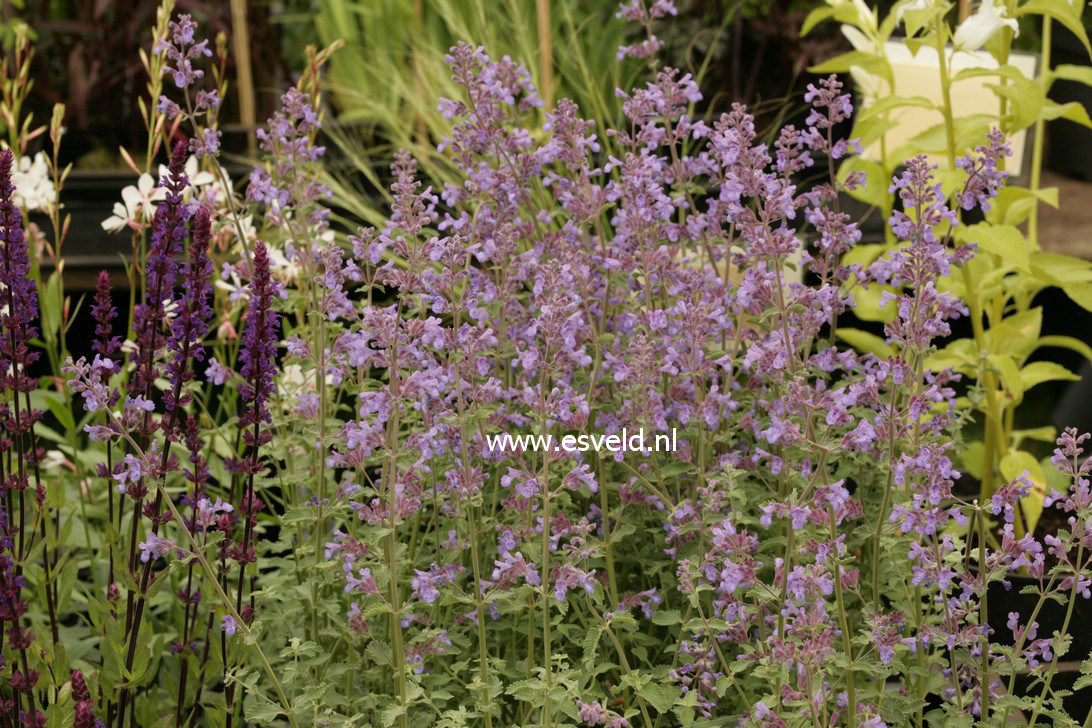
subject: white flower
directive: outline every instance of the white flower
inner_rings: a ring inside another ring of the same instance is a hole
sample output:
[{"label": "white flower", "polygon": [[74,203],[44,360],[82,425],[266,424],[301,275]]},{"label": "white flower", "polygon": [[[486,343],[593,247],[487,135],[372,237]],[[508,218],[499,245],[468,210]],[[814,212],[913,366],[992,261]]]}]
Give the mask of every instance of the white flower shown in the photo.
[{"label": "white flower", "polygon": [[[185,162],[184,173],[188,179],[190,188],[195,189],[211,183],[215,180],[214,176],[210,173],[206,171],[198,171],[198,159],[192,155]],[[159,183],[160,193],[156,199],[159,200],[165,199],[165,195],[164,186],[167,180],[169,173],[168,166],[160,164],[159,169]]]},{"label": "white flower", "polygon": [[1018,23],[1016,19],[1007,17],[1007,8],[996,0],[982,0],[977,11],[961,23],[954,34],[953,43],[956,50],[973,51],[980,49],[999,31],[1006,26],[1012,28],[1014,35],[1018,35]]},{"label": "white flower", "polygon": [[298,279],[300,271],[300,266],[297,260],[290,260],[282,249],[276,246],[267,246],[267,250],[269,254],[271,270],[274,275],[280,280],[287,282],[292,282]]},{"label": "white flower", "polygon": [[136,186],[130,185],[122,189],[122,202],[114,204],[113,215],[101,223],[103,229],[109,232],[117,232],[126,227],[137,228],[144,222],[150,221],[154,215],[155,207],[154,201],[163,198],[151,175],[145,173],[140,175]]},{"label": "white flower", "polygon": [[68,465],[68,461],[64,454],[58,450],[48,450],[41,464],[42,469],[49,473],[55,473],[59,471],[63,468]]},{"label": "white flower", "polygon": [[[222,234],[226,236],[230,239],[238,238],[240,229],[241,229],[243,238],[250,243],[258,239],[258,234],[253,222],[253,215],[247,215],[238,219],[238,225],[236,225],[235,217],[230,214],[225,214],[217,217],[215,224],[215,230],[217,234]],[[236,245],[236,252],[241,254],[241,248]]]},{"label": "white flower", "polygon": [[56,201],[56,191],[50,174],[46,156],[41,152],[37,152],[33,158],[27,157],[19,157],[17,171],[12,174],[12,182],[16,189],[13,202],[19,207],[29,211],[49,209]]}]

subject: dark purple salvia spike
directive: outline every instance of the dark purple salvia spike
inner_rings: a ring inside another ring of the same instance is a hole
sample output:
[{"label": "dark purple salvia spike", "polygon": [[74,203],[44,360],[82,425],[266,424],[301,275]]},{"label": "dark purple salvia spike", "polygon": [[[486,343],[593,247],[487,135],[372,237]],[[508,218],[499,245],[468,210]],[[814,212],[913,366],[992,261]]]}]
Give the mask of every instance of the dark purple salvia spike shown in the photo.
[{"label": "dark purple salvia spike", "polygon": [[72,699],[75,704],[73,728],[102,728],[105,724],[97,718],[94,712],[94,703],[87,686],[83,673],[78,669],[72,671],[71,684],[71,691]]},{"label": "dark purple salvia spike", "polygon": [[[182,199],[188,184],[186,172],[187,145],[179,140],[173,147],[165,182],[165,201],[157,207],[153,221],[151,241],[145,267],[145,300],[134,308],[132,323],[135,339],[135,347],[130,356],[133,369],[129,383],[129,390],[135,401],[148,402],[159,374],[156,360],[166,341],[163,330],[167,312],[166,304],[173,299],[178,270],[178,258],[186,232],[187,208]],[[128,570],[135,576],[138,567],[137,554],[141,506],[147,491],[142,475],[127,485],[126,493],[135,500],[135,511],[129,534]],[[129,629],[133,623],[134,592],[127,594],[126,625],[129,641],[128,666],[133,664],[137,640]],[[141,414],[138,433],[142,448],[147,447],[150,437],[158,425],[150,416],[148,409]],[[124,716],[129,696],[128,689],[122,689],[119,701],[119,715]],[[144,602],[141,598],[137,603],[137,611],[142,612]],[[154,528],[158,504],[152,511]],[[164,462],[168,458],[169,448],[164,448]],[[135,622],[138,635],[140,618],[136,616]]]},{"label": "dark purple salvia spike", "polygon": [[239,353],[241,383],[239,389],[243,410],[240,416],[240,426],[243,430],[243,442],[250,447],[242,465],[243,471],[251,475],[261,471],[257,448],[271,439],[268,430],[261,432],[261,424],[272,422],[266,401],[273,394],[276,369],[276,351],[278,324],[278,316],[273,307],[275,288],[271,273],[269,256],[265,245],[259,241],[255,248],[252,260],[253,272],[248,290],[250,301],[243,336],[243,345]]},{"label": "dark purple salvia spike", "polygon": [[[267,248],[259,241],[252,255],[253,275],[248,289],[250,300],[243,336],[243,345],[239,355],[241,363],[240,374],[243,381],[239,386],[241,409],[239,424],[247,450],[238,467],[239,472],[248,476],[246,488],[239,510],[244,520],[244,537],[241,550],[237,550],[236,560],[243,565],[253,560],[251,538],[255,518],[262,505],[254,496],[254,478],[263,468],[260,458],[260,447],[271,440],[271,432],[261,426],[272,422],[267,402],[273,392],[276,369],[276,352],[278,316],[273,308],[274,288]],[[243,569],[240,569],[240,588],[238,597],[241,605]]]},{"label": "dark purple salvia spike", "polygon": [[114,360],[121,346],[121,337],[113,335],[113,320],[118,317],[118,312],[112,301],[112,293],[109,274],[106,270],[101,270],[98,277],[91,312],[92,316],[96,323],[95,328],[96,339],[92,343],[92,350],[104,358]]},{"label": "dark purple salvia spike", "polygon": [[[165,414],[161,426],[168,441],[162,452],[158,475],[165,479],[167,473],[175,469],[175,460],[170,453],[170,445],[178,436],[177,427],[179,414],[190,399],[184,386],[194,378],[194,364],[204,358],[203,340],[208,331],[212,311],[210,306],[212,265],[207,256],[211,230],[210,209],[201,205],[194,218],[187,258],[181,269],[184,280],[183,290],[175,301],[178,312],[170,325],[166,343],[169,354],[166,376],[170,385],[164,396]],[[159,482],[152,505],[143,511],[151,520],[151,532],[141,545],[143,566],[140,579],[141,593],[148,588],[154,559],[147,555],[166,555],[174,543],[158,536],[160,526],[170,519],[170,514],[161,512],[164,482]],[[129,637],[129,648],[126,665],[129,670],[134,663],[140,626],[145,608],[145,600],[142,595],[137,601]],[[129,691],[122,691],[121,706],[127,701]]]},{"label": "dark purple salvia spike", "polygon": [[200,206],[194,218],[188,257],[180,271],[184,282],[181,293],[176,300],[177,314],[170,324],[167,345],[169,357],[166,369],[166,377],[170,386],[164,398],[165,410],[169,412],[188,403],[189,397],[185,391],[185,384],[194,378],[196,363],[204,360],[204,348],[202,342],[208,331],[212,312],[210,301],[212,290],[211,282],[213,267],[207,255],[211,231],[210,212],[207,206]]},{"label": "dark purple salvia spike", "polygon": [[177,258],[181,250],[186,231],[187,209],[183,202],[183,195],[189,183],[184,169],[187,156],[187,144],[179,140],[173,148],[165,184],[166,201],[158,206],[153,220],[151,241],[145,268],[145,300],[134,309],[133,328],[136,338],[136,346],[130,359],[134,367],[129,391],[148,397],[157,376],[156,358],[165,342],[162,330],[166,314],[166,303],[173,299],[178,270]]},{"label": "dark purple salvia spike", "polygon": [[38,300],[36,288],[30,278],[31,268],[28,248],[24,235],[21,212],[13,203],[15,188],[11,179],[13,158],[10,148],[0,152],[0,226],[2,233],[0,240],[0,284],[5,289],[4,300],[7,310],[0,319],[5,335],[0,342],[0,363],[4,387],[15,392],[30,392],[36,388],[37,382],[27,374],[29,366],[39,358],[39,353],[31,350],[28,343],[39,334],[34,322],[38,316]]},{"label": "dark purple salvia spike", "polygon": [[[0,302],[5,309],[0,318],[0,390],[12,395],[10,407],[6,402],[0,421],[7,432],[4,442],[5,449],[13,449],[14,472],[2,472],[6,499],[3,519],[4,571],[3,619],[11,625],[7,630],[8,644],[20,654],[8,684],[17,693],[13,707],[20,712],[20,722],[29,725],[44,725],[44,715],[37,710],[33,691],[40,673],[29,668],[27,651],[36,636],[18,623],[27,606],[19,599],[18,592],[25,584],[20,563],[29,554],[35,534],[29,526],[25,492],[31,483],[26,464],[31,464],[43,537],[48,519],[45,509],[45,491],[39,476],[37,450],[33,427],[42,414],[31,408],[29,395],[37,386],[37,381],[27,373],[39,355],[30,349],[30,341],[37,336],[38,298],[30,273],[29,249],[24,236],[21,211],[14,204],[15,188],[12,181],[13,154],[9,148],[0,152],[0,289]],[[47,586],[45,590],[54,644],[58,639],[54,589],[50,585],[51,562],[48,548],[44,546],[42,556]],[[16,507],[18,511],[18,544],[12,537],[10,515]],[[13,500],[12,492],[18,492],[18,501]]]},{"label": "dark purple salvia spike", "polygon": [[[241,362],[239,391],[241,403],[239,426],[246,451],[241,461],[233,465],[236,472],[247,477],[238,510],[244,526],[243,541],[231,548],[231,556],[239,565],[235,610],[248,622],[254,614],[253,576],[250,582],[250,602],[244,609],[243,600],[246,583],[246,565],[257,560],[252,540],[258,514],[264,507],[264,503],[254,495],[254,477],[264,469],[260,459],[260,447],[272,440],[271,431],[261,426],[272,422],[267,403],[275,388],[277,334],[279,321],[272,304],[276,291],[271,271],[269,254],[264,243],[257,241],[251,257],[251,279],[248,288],[249,303],[239,358]],[[235,685],[228,685],[226,692],[230,726],[234,711]],[[236,631],[235,619],[228,614],[223,623],[224,639]],[[225,671],[230,668],[225,662]]]}]

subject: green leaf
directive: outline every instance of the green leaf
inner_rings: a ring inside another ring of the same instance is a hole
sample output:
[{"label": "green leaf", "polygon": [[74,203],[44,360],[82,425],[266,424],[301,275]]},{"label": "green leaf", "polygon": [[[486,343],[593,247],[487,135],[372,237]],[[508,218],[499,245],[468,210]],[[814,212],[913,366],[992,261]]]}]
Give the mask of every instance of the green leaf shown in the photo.
[{"label": "green leaf", "polygon": [[888,81],[889,85],[894,86],[893,77],[890,65],[883,58],[867,52],[854,50],[837,56],[825,62],[809,68],[810,72],[818,74],[843,73],[848,73],[851,67],[857,66],[872,74],[880,77]]},{"label": "green leaf", "polygon": [[1056,440],[1057,434],[1056,428],[1049,426],[1043,426],[1041,427],[1024,430],[1014,430],[1012,433],[1012,438],[1015,443],[1018,443],[1025,439],[1028,439],[1043,442],[1052,443]]},{"label": "green leaf", "polygon": [[53,393],[47,393],[44,399],[50,411],[57,419],[67,432],[71,432],[75,430],[76,426],[73,414],[71,408],[66,406],[61,400],[59,396]]},{"label": "green leaf", "polygon": [[892,356],[894,350],[883,338],[865,331],[853,328],[838,328],[836,332],[837,337],[846,342],[859,351],[873,354],[885,358]]},{"label": "green leaf", "polygon": [[976,242],[982,250],[998,256],[1004,262],[1026,272],[1030,272],[1029,247],[1028,242],[1017,227],[1009,225],[993,225],[986,223],[979,223],[967,227],[958,233],[958,237],[965,242]]},{"label": "green leaf", "polygon": [[1058,188],[1047,188],[1041,189],[1034,193],[1026,188],[1011,186],[1002,189],[985,216],[990,223],[1001,223],[1014,226],[1024,223],[1028,218],[1037,199],[1042,202],[1054,208],[1058,208]]},{"label": "green leaf", "polygon": [[834,7],[825,5],[814,8],[807,16],[800,30],[800,35],[805,36],[820,23],[833,17],[835,11]]},{"label": "green leaf", "polygon": [[981,479],[982,475],[982,468],[984,456],[984,446],[982,442],[978,441],[967,443],[961,454],[961,461],[964,469],[976,479]]},{"label": "green leaf", "polygon": [[1017,402],[1021,401],[1024,391],[1022,378],[1015,362],[1011,356],[1000,354],[989,354],[988,363],[999,372],[1003,386],[1008,397]]},{"label": "green leaf", "polygon": [[282,708],[278,705],[261,698],[260,698],[248,704],[246,711],[247,719],[253,721],[266,724],[273,723],[277,718],[283,714]]},{"label": "green leaf", "polygon": [[1051,76],[1056,79],[1080,82],[1086,85],[1092,86],[1092,66],[1088,66],[1065,64],[1061,64],[1051,69]]},{"label": "green leaf", "polygon": [[638,693],[641,697],[648,701],[659,713],[667,713],[681,694],[679,688],[673,685],[663,685],[658,683],[650,682],[641,687]]},{"label": "green leaf", "polygon": [[1065,119],[1092,129],[1092,122],[1087,111],[1083,105],[1077,102],[1070,102],[1063,104],[1057,104],[1048,100],[1044,105],[1042,109],[1042,117],[1048,120]]},{"label": "green leaf", "polygon": [[1028,81],[1008,84],[985,84],[990,88],[1000,97],[1008,100],[1009,113],[1002,118],[1002,130],[1010,134],[1027,128],[1038,120],[1046,102],[1045,94],[1041,85]]},{"label": "green leaf", "polygon": [[1092,283],[1081,283],[1073,285],[1067,285],[1062,288],[1070,299],[1086,310],[1092,311]]},{"label": "green leaf", "polygon": [[673,626],[679,624],[682,619],[678,610],[657,610],[652,617],[652,622],[657,625],[664,626]]},{"label": "green leaf", "polygon": [[888,286],[871,285],[865,288],[858,288],[854,293],[855,307],[853,313],[858,318],[865,321],[880,322],[886,322],[892,320],[896,314],[895,306],[891,305],[881,306],[881,296],[883,292],[893,290]]},{"label": "green leaf", "polygon": [[597,626],[589,630],[582,641],[583,657],[585,665],[591,665],[595,661],[598,645],[602,632],[602,628]]},{"label": "green leaf", "polygon": [[1080,11],[1076,10],[1071,3],[1066,0],[1029,0],[1017,8],[1015,13],[1017,17],[1028,14],[1038,14],[1050,17],[1063,25],[1081,40],[1087,52],[1092,56],[1092,46],[1082,22]]},{"label": "green leaf", "polygon": [[1092,347],[1090,347],[1082,341],[1073,337],[1057,335],[1039,337],[1035,348],[1052,347],[1066,348],[1079,353],[1091,362],[1092,360]]},{"label": "green leaf", "polygon": [[912,107],[930,109],[936,109],[936,104],[927,98],[920,96],[909,97],[895,96],[886,96],[875,101],[868,107],[860,111],[858,115],[859,120],[881,115],[895,108]]},{"label": "green leaf", "polygon": [[990,328],[987,334],[987,347],[992,352],[1010,355],[1022,363],[1034,348],[1042,327],[1042,307],[1035,307],[1028,310],[1008,317],[999,323]]},{"label": "green leaf", "polygon": [[1024,366],[1021,372],[1021,377],[1025,391],[1041,383],[1049,381],[1076,380],[1080,377],[1057,363],[1046,361],[1037,361]]},{"label": "green leaf", "polygon": [[993,68],[978,66],[967,68],[960,71],[953,77],[953,83],[972,78],[996,76],[1005,78],[1016,83],[1033,82],[1018,68],[1014,66],[1006,64]]},{"label": "green leaf", "polygon": [[1037,252],[1032,255],[1030,260],[1032,273],[1038,278],[1052,285],[1066,287],[1070,284],[1092,282],[1092,263],[1081,259],[1059,254]]}]

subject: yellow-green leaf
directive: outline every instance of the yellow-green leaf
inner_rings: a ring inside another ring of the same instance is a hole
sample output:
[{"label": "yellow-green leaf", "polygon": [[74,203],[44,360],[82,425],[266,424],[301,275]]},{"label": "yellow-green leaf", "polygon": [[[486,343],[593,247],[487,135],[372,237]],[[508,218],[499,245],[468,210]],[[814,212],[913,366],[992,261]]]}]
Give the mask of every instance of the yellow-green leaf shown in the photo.
[{"label": "yellow-green leaf", "polygon": [[881,357],[890,357],[893,353],[893,349],[883,338],[871,333],[862,330],[851,328],[838,328],[836,333],[838,338],[846,342],[859,351],[874,354]]},{"label": "yellow-green leaf", "polygon": [[1056,79],[1080,82],[1086,85],[1092,86],[1092,66],[1088,66],[1065,64],[1061,64],[1051,69],[1051,75]]},{"label": "yellow-green leaf", "polygon": [[1030,272],[1029,249],[1028,243],[1019,229],[1011,225],[993,225],[986,223],[979,223],[967,227],[959,233],[960,240],[977,243],[980,249],[998,256],[1002,261],[1023,271]]},{"label": "yellow-green leaf", "polygon": [[1024,392],[1023,383],[1018,367],[1012,357],[1004,354],[990,354],[988,358],[989,365],[1000,374],[1002,386],[1007,396],[1017,402],[1021,401]]},{"label": "yellow-green leaf", "polygon": [[1065,119],[1092,129],[1092,122],[1087,111],[1083,105],[1077,102],[1070,102],[1063,104],[1056,104],[1048,100],[1042,107],[1042,115],[1046,120]]},{"label": "yellow-green leaf", "polygon": [[1063,289],[1070,299],[1086,310],[1092,311],[1092,283],[1084,283],[1075,284],[1063,286]]},{"label": "yellow-green leaf", "polygon": [[1019,16],[1031,13],[1049,16],[1062,24],[1081,40],[1087,52],[1092,56],[1092,48],[1086,31],[1083,26],[1080,12],[1074,9],[1073,5],[1066,0],[1029,0],[1017,8],[1015,15]]},{"label": "yellow-green leaf", "polygon": [[1021,371],[1021,377],[1025,391],[1043,382],[1065,380],[1076,380],[1080,377],[1057,363],[1046,361],[1036,361],[1025,366]]},{"label": "yellow-green leaf", "polygon": [[1058,335],[1040,337],[1036,343],[1036,348],[1053,347],[1066,348],[1079,353],[1091,362],[1092,360],[1092,347],[1090,347],[1082,341],[1073,337]]}]

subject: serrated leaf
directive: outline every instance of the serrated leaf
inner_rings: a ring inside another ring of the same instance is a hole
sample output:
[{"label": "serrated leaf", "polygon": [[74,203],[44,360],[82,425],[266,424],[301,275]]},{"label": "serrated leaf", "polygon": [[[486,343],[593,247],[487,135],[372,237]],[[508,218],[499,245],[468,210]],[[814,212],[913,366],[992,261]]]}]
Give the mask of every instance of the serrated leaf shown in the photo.
[{"label": "serrated leaf", "polygon": [[681,616],[679,610],[657,610],[652,617],[652,622],[657,625],[666,626],[673,626],[681,623]]},{"label": "serrated leaf", "polygon": [[681,694],[679,688],[673,685],[665,685],[654,682],[649,682],[642,687],[637,693],[647,701],[660,713],[667,713],[675,703]]}]

